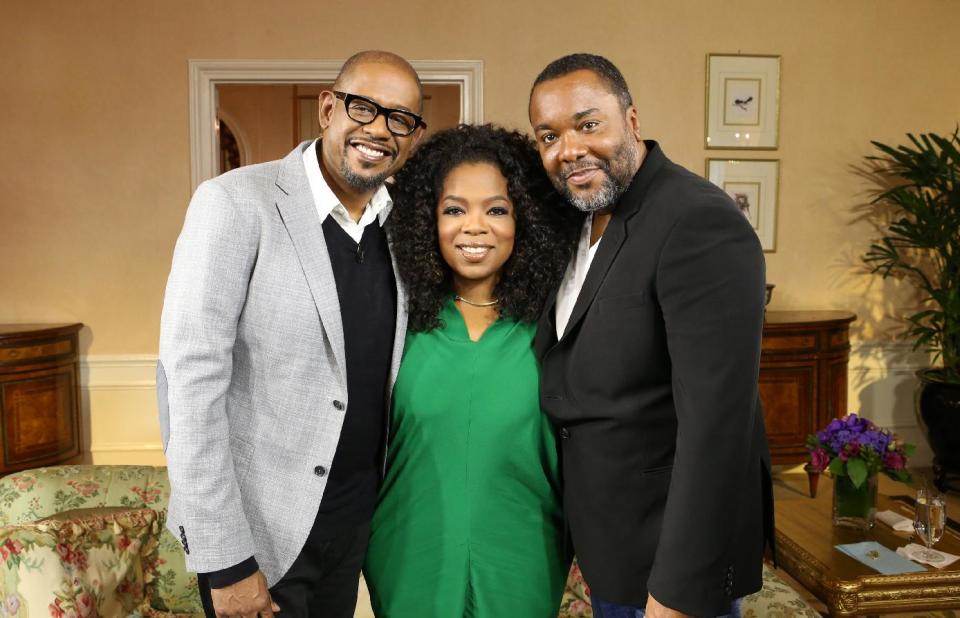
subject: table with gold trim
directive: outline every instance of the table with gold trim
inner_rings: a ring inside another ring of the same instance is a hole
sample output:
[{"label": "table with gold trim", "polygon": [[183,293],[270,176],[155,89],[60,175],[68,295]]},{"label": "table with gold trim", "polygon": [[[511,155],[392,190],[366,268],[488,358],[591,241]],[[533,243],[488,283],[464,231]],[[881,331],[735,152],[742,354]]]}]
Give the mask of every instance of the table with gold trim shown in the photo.
[{"label": "table with gold trim", "polygon": [[[780,475],[775,481],[776,538],[779,566],[821,600],[832,616],[856,616],[960,608],[960,560],[943,569],[927,567],[927,571],[907,574],[883,575],[836,549],[834,545],[874,540],[893,550],[910,542],[922,543],[908,533],[895,532],[879,521],[870,532],[834,527],[831,521],[832,483],[829,478],[820,478],[820,490],[816,498],[810,498],[806,490],[806,479],[800,475]],[[934,548],[960,556],[960,528],[948,526],[942,540]],[[912,519],[912,510],[907,502],[880,494],[878,498],[878,510],[890,509]],[[911,493],[907,486],[902,486],[905,494]]]}]

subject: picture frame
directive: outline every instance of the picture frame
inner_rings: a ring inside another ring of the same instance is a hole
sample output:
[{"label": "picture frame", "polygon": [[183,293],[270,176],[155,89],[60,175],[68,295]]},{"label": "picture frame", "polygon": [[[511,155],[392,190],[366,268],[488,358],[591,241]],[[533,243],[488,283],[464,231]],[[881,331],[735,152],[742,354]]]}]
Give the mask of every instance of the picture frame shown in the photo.
[{"label": "picture frame", "polygon": [[779,160],[771,159],[721,159],[711,158],[706,161],[707,178],[727,193],[752,225],[760,240],[764,252],[773,252],[776,248],[776,224],[778,203],[780,166]]},{"label": "picture frame", "polygon": [[750,149],[763,150],[776,149],[779,144],[779,108],[781,56],[708,54],[707,58],[705,144],[707,149]]}]

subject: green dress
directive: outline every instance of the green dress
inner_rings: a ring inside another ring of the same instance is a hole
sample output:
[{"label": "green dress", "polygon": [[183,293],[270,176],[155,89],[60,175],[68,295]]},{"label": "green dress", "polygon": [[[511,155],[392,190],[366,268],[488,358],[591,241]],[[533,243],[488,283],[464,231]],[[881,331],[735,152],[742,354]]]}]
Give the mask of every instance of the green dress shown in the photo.
[{"label": "green dress", "polygon": [[387,472],[373,519],[365,572],[375,615],[390,618],[445,618],[556,617],[569,565],[563,556],[563,529],[554,434],[539,406],[539,374],[531,343],[536,327],[504,318],[492,323],[477,342],[470,341],[463,317],[450,299],[441,310],[442,327],[429,332],[409,334],[394,394]]}]

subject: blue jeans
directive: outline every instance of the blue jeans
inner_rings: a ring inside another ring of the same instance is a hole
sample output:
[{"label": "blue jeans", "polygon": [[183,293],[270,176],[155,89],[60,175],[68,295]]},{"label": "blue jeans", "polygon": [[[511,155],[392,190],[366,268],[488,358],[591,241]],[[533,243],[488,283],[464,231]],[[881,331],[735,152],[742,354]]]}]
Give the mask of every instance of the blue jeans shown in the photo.
[{"label": "blue jeans", "polygon": [[[594,618],[644,618],[645,614],[645,608],[619,605],[607,602],[592,596],[591,599]],[[739,600],[735,600],[732,605],[730,614],[717,617],[718,618],[739,618],[740,614],[739,609]]]}]

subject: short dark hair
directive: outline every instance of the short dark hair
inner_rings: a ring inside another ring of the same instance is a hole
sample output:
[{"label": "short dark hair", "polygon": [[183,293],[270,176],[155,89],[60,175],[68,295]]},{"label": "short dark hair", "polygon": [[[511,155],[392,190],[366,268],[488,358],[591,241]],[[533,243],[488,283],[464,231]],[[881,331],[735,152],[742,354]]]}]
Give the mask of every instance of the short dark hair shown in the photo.
[{"label": "short dark hair", "polygon": [[509,196],[515,207],[516,233],[513,252],[503,266],[493,294],[500,300],[500,314],[525,322],[536,322],[549,293],[558,285],[575,244],[581,220],[555,191],[544,171],[536,148],[530,138],[520,133],[489,125],[465,125],[438,131],[417,149],[395,178],[397,183],[389,190],[395,204],[387,223],[393,255],[408,296],[408,327],[413,331],[428,331],[441,326],[439,317],[444,301],[453,293],[452,272],[440,253],[437,228],[437,205],[446,178],[453,169],[464,163],[491,163],[506,177]]},{"label": "short dark hair", "polygon": [[633,102],[628,86],[620,70],[608,59],[599,55],[584,53],[574,53],[555,60],[548,64],[540,73],[535,80],[531,89],[531,98],[534,89],[543,82],[561,77],[580,70],[587,70],[593,72],[607,84],[610,90],[618,99],[622,109],[626,110]]}]

